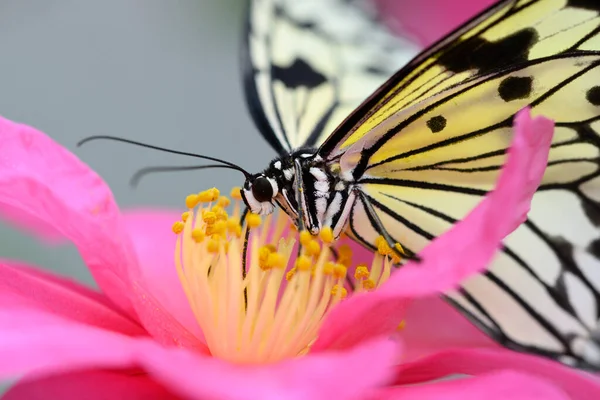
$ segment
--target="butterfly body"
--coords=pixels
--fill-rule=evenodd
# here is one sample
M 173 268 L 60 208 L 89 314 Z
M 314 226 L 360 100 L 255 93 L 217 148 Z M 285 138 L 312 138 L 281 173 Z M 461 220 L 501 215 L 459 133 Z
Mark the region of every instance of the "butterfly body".
M 342 232 L 372 250 L 381 234 L 391 246 L 398 241 L 408 257 L 415 254 L 468 213 L 493 188 L 512 137 L 513 116 L 524 107 L 555 120 L 555 131 L 548 165 L 541 187 L 534 197 L 529 219 L 505 240 L 505 247 L 486 272 L 464 282 L 459 289 L 444 294 L 446 299 L 485 332 L 506 347 L 550 357 L 577 367 L 600 369 L 600 1 L 545 0 L 501 0 L 409 61 L 410 46 L 397 40 L 373 14 L 365 13 L 356 0 L 251 0 L 249 9 L 244 50 L 244 82 L 250 111 L 261 133 L 280 155 L 264 172 L 248 178 L 242 192 L 251 211 L 268 214 L 276 205 L 314 234 L 329 226 L 337 237 Z

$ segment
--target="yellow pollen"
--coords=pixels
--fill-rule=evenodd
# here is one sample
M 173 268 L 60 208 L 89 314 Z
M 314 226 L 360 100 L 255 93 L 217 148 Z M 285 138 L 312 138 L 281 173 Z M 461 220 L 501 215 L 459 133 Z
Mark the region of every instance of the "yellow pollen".
M 347 289 L 339 285 L 334 285 L 332 289 L 331 290 L 331 295 L 335 297 L 339 295 L 341 299 L 343 299 L 347 297 Z
M 230 199 L 229 198 L 225 196 L 221 196 L 218 200 L 218 205 L 224 208 L 228 207 L 231 203 Z
M 404 320 L 402 320 L 399 325 L 398 324 L 397 330 L 402 330 L 404 329 L 406 325 L 406 321 Z
M 366 279 L 369 277 L 370 273 L 367 266 L 363 264 L 361 264 L 357 266 L 357 267 L 354 274 L 355 279 L 359 280 Z
M 289 281 L 294 277 L 296 272 L 296 268 L 291 268 L 286 274 L 286 280 Z
M 287 261 L 285 257 L 279 253 L 273 252 L 268 255 L 267 261 L 266 263 L 269 268 L 284 268 L 286 265 Z
M 227 223 L 224 221 L 219 220 L 215 222 L 213 223 L 215 224 L 208 224 L 207 228 L 206 229 L 206 233 L 207 235 L 211 235 L 216 234 L 223 235 L 226 233 L 227 227 Z
M 219 190 L 215 188 L 212 188 L 205 191 L 198 193 L 198 196 L 199 202 L 204 203 L 209 203 L 214 201 L 218 199 L 220 194 Z
M 230 193 L 230 197 L 235 200 L 242 200 L 241 191 L 241 187 L 235 187 L 231 189 Z
M 208 212 L 203 213 L 202 218 L 205 223 L 209 224 L 213 224 L 216 220 L 216 215 L 215 213 L 211 211 L 206 211 Z
M 375 244 L 377 247 L 379 254 L 386 256 L 387 255 L 392 254 L 392 250 L 383 236 L 378 236 L 377 240 L 376 238 Z
M 301 245 L 303 246 L 307 246 L 312 239 L 312 235 L 307 231 L 301 231 L 300 234 L 299 240 Z
M 307 255 L 312 256 L 317 256 L 319 255 L 321 250 L 319 244 L 317 240 L 313 240 L 311 239 L 305 246 L 305 248 Z
M 353 254 L 351 249 L 348 245 L 344 244 L 338 248 L 338 263 L 345 265 L 347 267 L 351 266 L 352 262 L 352 254 Z
M 200 228 L 196 228 L 192 230 L 191 234 L 192 238 L 196 243 L 200 243 L 204 240 L 206 236 L 205 232 L 201 229 Z
M 176 234 L 178 234 L 182 232 L 184 228 L 184 222 L 180 221 L 176 221 L 172 226 L 172 231 Z
M 220 240 L 217 238 L 212 237 L 208 242 L 207 245 L 207 249 L 209 253 L 218 253 L 219 250 Z
M 362 282 L 362 285 L 365 290 L 371 290 L 375 288 L 376 286 L 375 282 L 371 279 L 366 279 L 366 280 Z
M 312 267 L 311 261 L 308 257 L 304 256 L 300 256 L 296 261 L 295 266 L 298 271 L 310 271 Z
M 333 275 L 335 266 L 335 263 L 330 261 L 327 261 L 323 267 L 323 274 L 326 275 Z
M 262 221 L 261 222 L 261 218 L 259 215 L 250 213 L 246 217 L 246 221 L 249 227 L 252 228 L 256 228 L 260 226 Z
M 307 232 L 297 233 L 286 214 L 274 218 L 266 217 L 263 222 L 259 215 L 247 214 L 244 228 L 240 221 L 240 188 L 233 188 L 230 199 L 221 195 L 215 188 L 186 197 L 186 206 L 192 206 L 171 228 L 177 235 L 174 259 L 178 276 L 211 354 L 215 357 L 237 364 L 256 364 L 271 363 L 308 354 L 317 337 L 322 323 L 331 308 L 349 295 L 344 283 L 352 260 L 352 252 L 348 246 L 341 246 L 334 252 L 331 247 L 334 232 L 326 228 L 316 237 Z M 389 278 L 392 257 L 375 254 L 370 268 L 363 264 L 356 268 L 355 291 L 373 290 Z M 297 240 L 301 246 L 299 250 L 295 247 Z
M 191 209 L 197 206 L 199 202 L 199 198 L 197 194 L 191 194 L 187 196 L 185 200 L 186 207 L 189 209 Z
M 347 271 L 347 267 L 343 265 L 338 263 L 339 264 L 335 264 L 333 272 L 334 277 L 341 279 L 345 278 Z
M 333 231 L 330 227 L 324 227 L 320 232 L 319 234 L 320 238 L 323 242 L 327 244 L 331 244 L 334 240 Z

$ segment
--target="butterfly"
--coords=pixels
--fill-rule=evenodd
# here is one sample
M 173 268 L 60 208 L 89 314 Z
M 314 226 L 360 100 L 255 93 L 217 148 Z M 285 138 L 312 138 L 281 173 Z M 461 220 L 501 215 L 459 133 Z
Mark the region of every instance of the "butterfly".
M 400 243 L 404 257 L 411 257 L 469 212 L 493 186 L 511 140 L 513 115 L 524 107 L 555 120 L 556 126 L 547 170 L 527 221 L 506 239 L 504 249 L 486 272 L 464 282 L 460 289 L 445 294 L 446 299 L 492 338 L 510 349 L 542 355 L 578 368 L 600 369 L 600 118 L 600 2 L 580 0 L 517 0 L 499 1 L 409 61 L 410 45 L 393 36 L 360 1 L 328 0 L 254 0 L 249 2 L 243 52 L 243 77 L 247 104 L 257 128 L 279 155 L 259 174 L 247 175 L 241 194 L 253 213 L 268 214 L 277 206 L 314 235 L 329 226 L 336 237 L 343 233 L 370 249 L 381 234 L 389 244 Z

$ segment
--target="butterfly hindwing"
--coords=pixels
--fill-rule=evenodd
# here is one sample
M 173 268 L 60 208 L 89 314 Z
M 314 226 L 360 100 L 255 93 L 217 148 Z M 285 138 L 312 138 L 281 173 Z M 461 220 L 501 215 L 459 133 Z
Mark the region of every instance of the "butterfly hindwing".
M 366 10 L 364 2 L 337 0 L 252 0 L 249 5 L 246 38 L 243 57 L 244 79 L 246 94 L 251 113 L 260 131 L 278 153 L 285 154 L 301 147 L 315 147 L 321 144 L 339 123 L 373 91 L 416 53 L 415 46 L 394 37 L 388 29 Z

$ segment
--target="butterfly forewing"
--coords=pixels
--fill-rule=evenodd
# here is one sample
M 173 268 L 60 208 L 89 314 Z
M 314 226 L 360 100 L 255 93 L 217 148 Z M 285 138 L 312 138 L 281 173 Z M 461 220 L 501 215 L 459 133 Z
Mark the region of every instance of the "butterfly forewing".
M 416 46 L 393 36 L 390 31 L 365 9 L 366 3 L 338 0 L 255 0 L 250 3 L 246 36 L 247 43 L 244 53 L 244 81 L 250 110 L 261 133 L 281 155 L 301 147 L 314 147 L 322 143 L 343 119 L 394 72 L 416 54 Z

